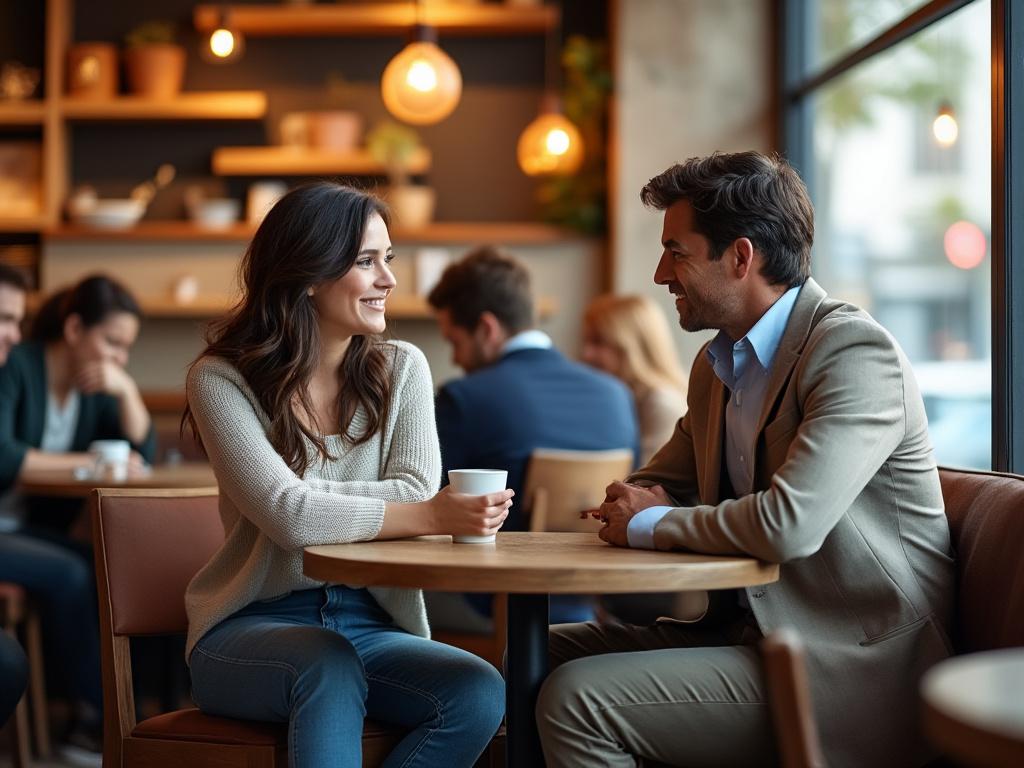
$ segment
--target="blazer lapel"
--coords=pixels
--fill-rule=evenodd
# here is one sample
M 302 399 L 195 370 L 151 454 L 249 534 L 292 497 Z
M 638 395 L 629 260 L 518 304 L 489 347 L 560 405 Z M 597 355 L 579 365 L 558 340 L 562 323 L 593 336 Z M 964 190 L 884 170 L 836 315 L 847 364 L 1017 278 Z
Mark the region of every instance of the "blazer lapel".
M 812 278 L 808 278 L 799 293 L 774 359 L 758 423 L 757 434 L 760 435 L 775 408 L 775 404 L 790 376 L 813 326 L 817 308 L 826 297 L 825 293 Z M 757 458 L 755 454 L 755 467 Z
M 704 474 L 700 486 L 702 503 L 714 505 L 720 502 L 718 498 L 723 456 L 724 428 L 724 412 L 726 400 L 725 386 L 717 376 L 712 376 L 713 381 L 711 387 L 707 412 L 708 416 L 706 452 L 704 466 Z

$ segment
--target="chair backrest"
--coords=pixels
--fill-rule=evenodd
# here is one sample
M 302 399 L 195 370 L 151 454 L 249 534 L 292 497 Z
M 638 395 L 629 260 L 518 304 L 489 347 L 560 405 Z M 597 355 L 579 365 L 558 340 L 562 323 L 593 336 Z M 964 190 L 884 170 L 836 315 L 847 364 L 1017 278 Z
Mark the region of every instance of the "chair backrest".
M 1010 474 L 940 468 L 940 481 L 956 559 L 957 583 L 957 605 L 954 638 L 958 653 L 1024 645 L 1024 505 L 1024 477 Z
M 806 671 L 804 646 L 794 629 L 783 627 L 768 634 L 760 643 L 772 717 L 774 723 L 781 768 L 824 768 L 825 762 L 818 735 Z
M 100 489 L 94 492 L 93 531 L 99 587 L 105 590 L 111 616 L 111 630 L 114 635 L 155 635 L 182 633 L 188 630 L 183 598 L 186 585 L 224 541 L 224 532 L 219 515 L 216 488 L 169 490 L 122 490 Z
M 580 520 L 579 511 L 599 506 L 604 500 L 606 487 L 614 480 L 623 479 L 633 466 L 633 452 L 628 449 L 597 451 L 581 451 L 537 449 L 531 455 L 526 474 L 525 488 L 526 508 L 530 514 L 530 531 L 574 531 L 595 532 L 594 520 Z
M 108 753 L 116 766 L 120 764 L 121 744 L 136 726 L 129 636 L 184 633 L 188 628 L 183 596 L 188 583 L 222 543 L 225 537 L 218 512 L 217 488 L 192 489 L 96 489 L 90 500 L 99 606 L 104 703 L 105 759 Z

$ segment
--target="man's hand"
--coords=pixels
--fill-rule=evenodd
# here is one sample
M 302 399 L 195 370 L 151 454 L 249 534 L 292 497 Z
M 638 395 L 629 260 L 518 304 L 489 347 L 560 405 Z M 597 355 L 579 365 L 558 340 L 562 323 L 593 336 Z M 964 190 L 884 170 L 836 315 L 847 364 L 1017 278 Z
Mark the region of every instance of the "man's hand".
M 617 481 L 607 487 L 605 501 L 598 510 L 592 511 L 592 515 L 602 520 L 606 524 L 599 532 L 600 539 L 617 546 L 628 547 L 627 527 L 630 521 L 637 513 L 651 506 L 671 506 L 673 502 L 661 486 L 642 487 Z

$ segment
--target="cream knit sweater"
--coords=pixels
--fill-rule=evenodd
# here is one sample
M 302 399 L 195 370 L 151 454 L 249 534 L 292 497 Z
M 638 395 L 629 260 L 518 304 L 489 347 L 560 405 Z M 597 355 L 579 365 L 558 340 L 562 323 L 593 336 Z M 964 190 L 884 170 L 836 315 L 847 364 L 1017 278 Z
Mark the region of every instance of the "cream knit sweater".
M 186 659 L 197 641 L 216 624 L 252 602 L 278 597 L 292 591 L 320 587 L 323 583 L 305 577 L 301 569 L 304 546 L 374 539 L 382 527 L 386 501 L 413 502 L 429 499 L 438 489 L 441 467 L 434 413 L 432 383 L 427 362 L 419 349 L 405 342 L 387 342 L 387 351 L 393 353 L 392 401 L 387 422 L 369 441 L 354 447 L 346 446 L 339 436 L 328 436 L 326 445 L 337 460 L 324 462 L 314 457 L 302 478 L 292 471 L 266 438 L 269 421 L 245 380 L 234 366 L 220 358 L 203 358 L 190 369 L 186 385 L 188 400 L 220 487 L 219 509 L 226 536 L 223 546 L 191 581 L 184 596 L 189 622 Z M 368 590 L 399 626 L 415 635 L 430 636 L 421 591 L 372 587 Z M 360 407 L 354 418 L 354 432 L 360 435 L 367 415 Z

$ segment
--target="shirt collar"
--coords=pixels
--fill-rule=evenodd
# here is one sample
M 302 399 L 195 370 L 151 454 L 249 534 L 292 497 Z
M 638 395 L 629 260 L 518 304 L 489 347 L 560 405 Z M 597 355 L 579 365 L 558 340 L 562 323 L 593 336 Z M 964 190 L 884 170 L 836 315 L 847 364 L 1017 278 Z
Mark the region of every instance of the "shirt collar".
M 531 329 L 517 334 L 506 341 L 502 349 L 502 356 L 518 351 L 532 349 L 548 349 L 552 347 L 553 343 L 550 337 L 545 333 L 539 330 Z
M 717 375 L 729 388 L 733 386 L 737 354 L 748 347 L 752 349 L 759 363 L 765 371 L 770 370 L 772 364 L 800 290 L 800 285 L 786 291 L 761 317 L 741 340 L 734 342 L 723 330 L 718 333 L 707 349 L 707 356 Z

